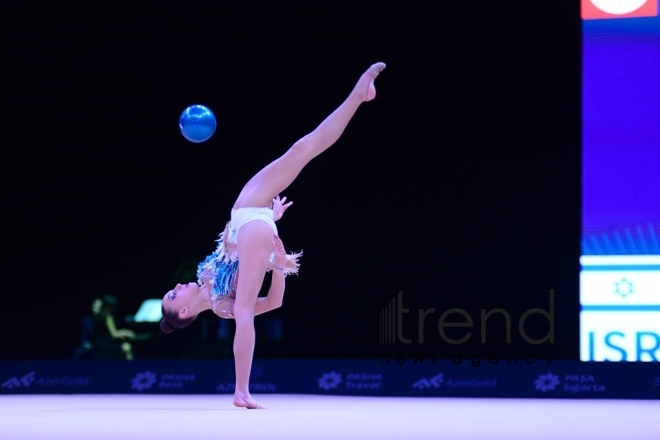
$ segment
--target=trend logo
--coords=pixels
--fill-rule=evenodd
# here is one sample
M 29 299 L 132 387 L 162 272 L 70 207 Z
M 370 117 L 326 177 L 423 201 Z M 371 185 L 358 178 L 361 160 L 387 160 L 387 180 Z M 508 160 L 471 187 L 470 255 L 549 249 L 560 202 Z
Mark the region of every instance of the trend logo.
M 149 371 L 144 371 L 146 372 L 138 373 L 131 381 L 132 385 L 132 389 L 134 389 L 140 392 L 144 390 L 148 390 L 152 388 L 153 385 L 157 382 L 157 378 L 156 374 Z
M 413 388 L 422 389 L 427 389 L 432 387 L 435 388 L 439 388 L 444 381 L 444 377 L 443 372 L 429 379 L 422 378 L 411 385 Z
M 21 386 L 26 388 L 30 387 L 31 383 L 35 380 L 35 371 L 33 371 L 21 377 L 13 377 L 9 379 L 2 384 L 2 388 L 9 389 L 20 388 Z
M 560 383 L 558 376 L 551 373 L 546 374 L 542 374 L 537 378 L 535 382 L 536 390 L 539 390 L 543 392 L 551 391 L 555 390 Z
M 581 0 L 581 10 L 583 19 L 609 19 L 640 17 L 654 17 L 658 15 L 658 0 Z
M 328 390 L 337 388 L 342 381 L 341 374 L 340 374 L 333 371 L 328 373 L 324 373 L 318 380 L 318 387 L 323 389 L 327 391 Z

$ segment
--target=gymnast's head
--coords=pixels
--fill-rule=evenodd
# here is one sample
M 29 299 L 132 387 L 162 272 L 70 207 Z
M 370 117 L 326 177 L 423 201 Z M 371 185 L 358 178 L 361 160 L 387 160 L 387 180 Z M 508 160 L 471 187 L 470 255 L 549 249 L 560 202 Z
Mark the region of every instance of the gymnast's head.
M 163 317 L 160 323 L 161 330 L 166 333 L 170 333 L 177 329 L 185 328 L 195 320 L 198 314 L 196 310 L 196 304 L 201 292 L 200 286 L 194 282 L 186 284 L 178 284 L 171 290 L 164 295 L 161 309 Z

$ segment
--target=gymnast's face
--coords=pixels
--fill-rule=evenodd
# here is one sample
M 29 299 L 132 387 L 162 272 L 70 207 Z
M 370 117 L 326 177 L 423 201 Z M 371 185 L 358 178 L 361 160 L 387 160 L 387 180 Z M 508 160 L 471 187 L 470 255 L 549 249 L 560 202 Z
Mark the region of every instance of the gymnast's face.
M 171 311 L 180 310 L 190 305 L 200 292 L 200 288 L 198 284 L 194 282 L 184 284 L 178 284 L 163 297 L 163 306 L 166 310 Z

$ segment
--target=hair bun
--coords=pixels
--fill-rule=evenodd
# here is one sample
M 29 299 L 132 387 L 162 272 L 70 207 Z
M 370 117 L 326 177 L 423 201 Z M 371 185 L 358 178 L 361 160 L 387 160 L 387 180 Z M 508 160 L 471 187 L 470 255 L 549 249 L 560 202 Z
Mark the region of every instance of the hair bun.
M 165 333 L 172 333 L 172 332 L 177 329 L 168 322 L 163 319 L 160 323 L 160 329 Z

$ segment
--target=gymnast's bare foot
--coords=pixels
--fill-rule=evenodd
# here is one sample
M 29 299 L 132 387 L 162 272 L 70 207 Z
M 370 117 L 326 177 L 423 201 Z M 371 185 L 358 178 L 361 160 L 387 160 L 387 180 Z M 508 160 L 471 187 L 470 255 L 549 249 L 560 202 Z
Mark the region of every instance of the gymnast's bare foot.
M 234 406 L 239 407 L 243 407 L 249 409 L 265 409 L 265 406 L 258 403 L 249 395 L 243 395 L 235 394 L 233 401 Z
M 375 80 L 381 72 L 385 69 L 386 65 L 382 62 L 378 62 L 369 67 L 365 73 L 360 78 L 354 89 L 353 93 L 363 101 L 370 101 L 374 99 L 376 95 L 376 91 L 374 83 Z

